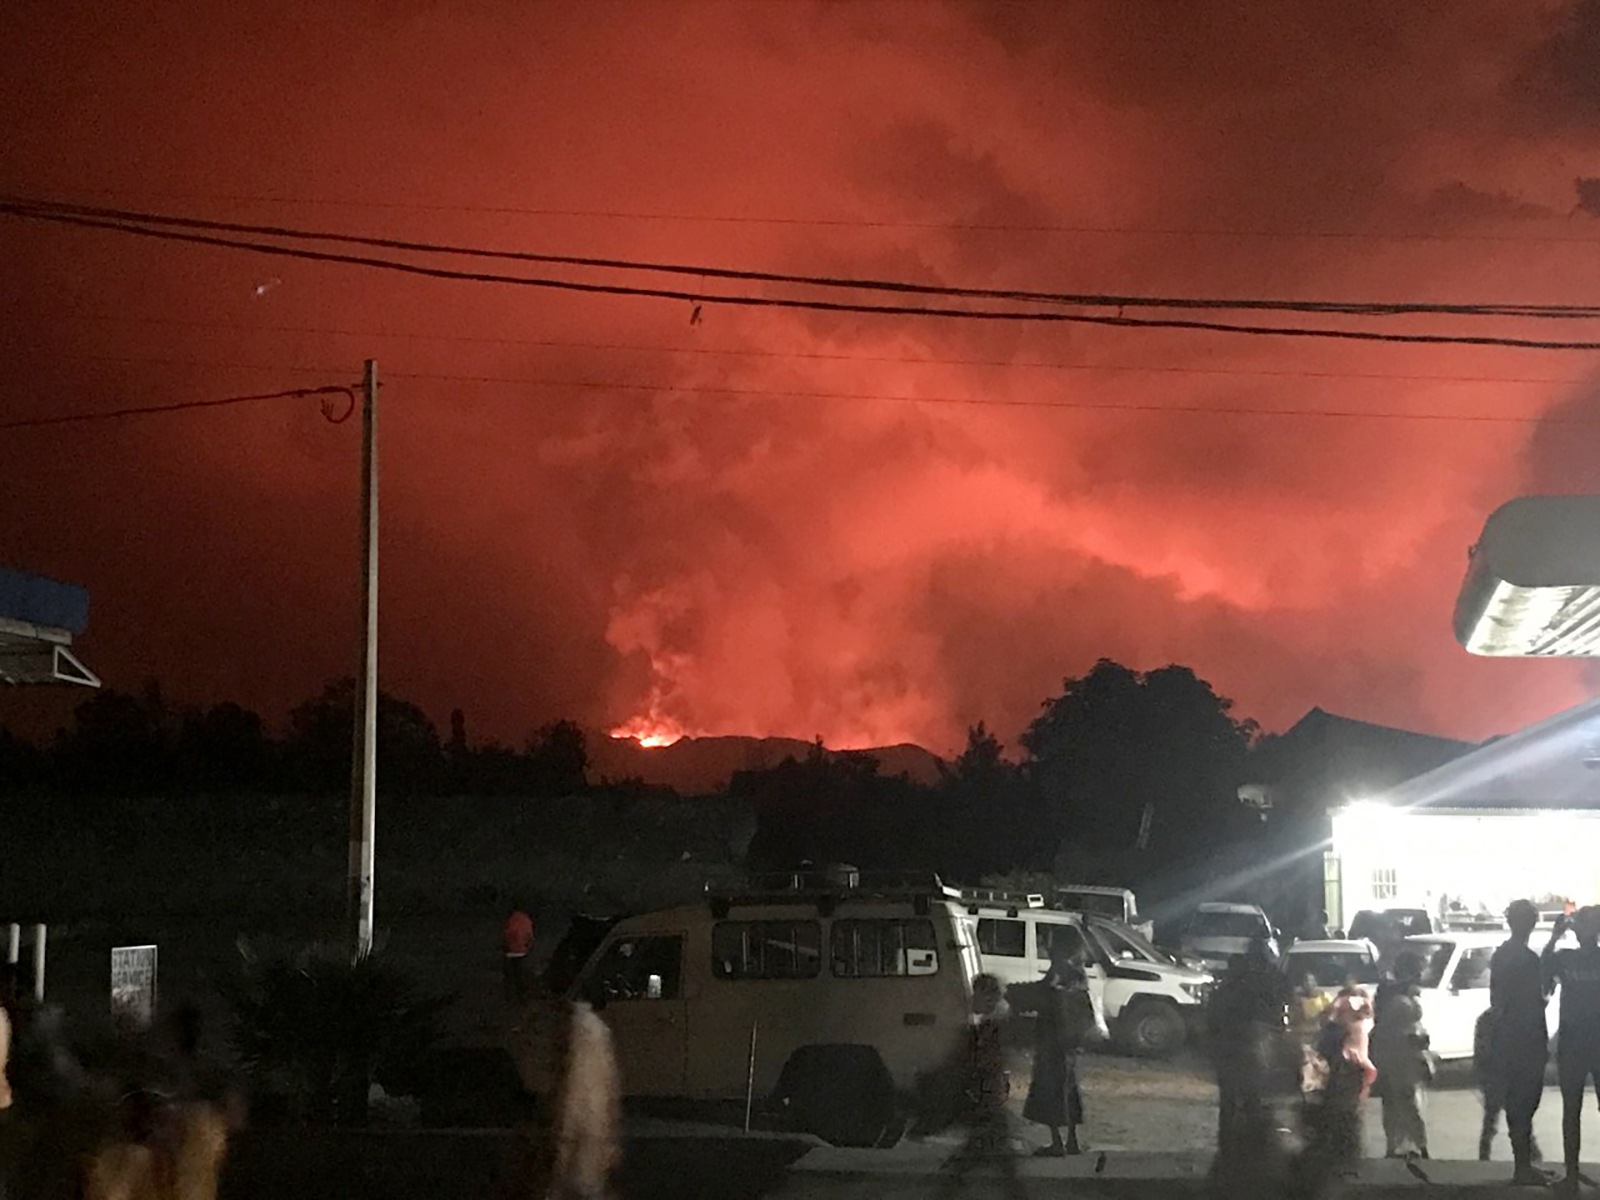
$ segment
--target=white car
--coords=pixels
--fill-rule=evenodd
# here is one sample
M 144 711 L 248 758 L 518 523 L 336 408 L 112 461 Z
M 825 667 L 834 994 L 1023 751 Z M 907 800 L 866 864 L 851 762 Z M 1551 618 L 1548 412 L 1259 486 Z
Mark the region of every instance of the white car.
M 1447 932 L 1412 936 L 1404 939 L 1401 951 L 1415 953 L 1422 959 L 1421 996 L 1423 1024 L 1429 1035 L 1432 1050 L 1442 1059 L 1463 1059 L 1472 1057 L 1475 1026 L 1490 1004 L 1490 963 L 1495 949 L 1509 939 L 1506 930 Z
M 1207 902 L 1198 906 L 1180 939 L 1180 947 L 1185 956 L 1198 962 L 1208 971 L 1215 973 L 1225 971 L 1234 960 L 1244 955 L 1253 940 L 1264 939 L 1269 952 L 1275 959 L 1278 953 L 1277 933 L 1260 907 L 1241 903 Z
M 1297 989 L 1308 975 L 1313 979 L 1319 991 L 1330 998 L 1350 981 L 1369 987 L 1375 985 L 1379 978 L 1378 950 L 1371 941 L 1363 939 L 1347 940 L 1319 939 L 1295 942 L 1284 954 L 1281 965 L 1289 985 Z
M 994 893 L 962 893 L 972 941 L 978 949 L 980 968 L 1006 985 L 1036 983 L 1048 971 L 1053 943 L 1066 938 L 1084 950 L 1089 987 L 1100 1000 L 1114 1040 L 1126 1051 L 1147 1056 L 1168 1056 L 1179 1050 L 1198 1021 L 1214 980 L 1209 974 L 1186 967 L 1154 947 L 1139 931 L 1119 921 L 1043 906 L 1041 897 L 1016 896 L 1010 906 Z

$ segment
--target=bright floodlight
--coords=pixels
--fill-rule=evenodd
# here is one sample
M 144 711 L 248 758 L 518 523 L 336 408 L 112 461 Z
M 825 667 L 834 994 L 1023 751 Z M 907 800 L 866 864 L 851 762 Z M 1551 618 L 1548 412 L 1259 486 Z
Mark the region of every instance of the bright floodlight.
M 1533 496 L 1514 499 L 1490 514 L 1477 545 L 1472 548 L 1468 571 L 1457 599 L 1454 624 L 1457 640 L 1471 653 L 1494 656 L 1600 656 L 1600 496 Z

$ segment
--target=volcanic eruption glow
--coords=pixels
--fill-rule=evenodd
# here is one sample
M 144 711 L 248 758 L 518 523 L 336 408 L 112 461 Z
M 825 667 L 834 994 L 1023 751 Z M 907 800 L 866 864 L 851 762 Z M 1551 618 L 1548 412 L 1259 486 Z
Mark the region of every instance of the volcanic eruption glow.
M 385 363 L 384 465 L 384 681 L 436 719 L 460 707 L 471 733 L 512 744 L 560 717 L 651 749 L 712 735 L 819 737 L 832 749 L 913 744 L 954 756 L 979 720 L 1009 743 L 1102 654 L 1141 670 L 1185 663 L 1272 730 L 1316 706 L 1383 724 L 1483 739 L 1593 694 L 1578 663 L 1473 661 L 1453 642 L 1448 621 L 1464 558 L 1487 513 L 1512 495 L 1600 490 L 1600 442 L 1570 432 L 1600 410 L 1591 359 L 1525 351 L 881 313 L 814 312 L 723 302 L 790 293 L 757 280 L 680 278 L 701 304 L 377 272 L 196 244 L 0 221 L 6 275 L 26 310 L 0 328 L 0 355 L 21 417 L 51 413 L 58 397 L 196 402 L 342 378 L 367 353 Z M 112 6 L 10 5 L 15 43 L 50 49 L 0 62 L 10 189 L 189 216 L 526 252 L 920 284 L 1179 298 L 1589 303 L 1600 211 L 1573 178 L 1600 169 L 1600 0 L 1483 0 L 1467 6 L 1320 0 L 1158 5 L 924 3 L 581 5 L 554 22 L 539 5 L 273 5 L 247 0 L 177 23 L 128 22 Z M 9 562 L 87 585 L 96 599 L 90 661 L 121 688 L 159 677 L 186 700 L 281 714 L 349 670 L 356 612 L 347 595 L 360 421 L 331 427 L 314 405 L 293 403 L 83 429 L 67 472 L 40 433 L 0 444 Z M 30 723 L 47 736 L 67 701 L 29 693 Z M 369 47 L 350 71 L 327 71 L 328 45 Z M 1463 326 L 1420 316 L 1384 325 L 1427 336 Z
M 663 748 L 671 745 L 686 736 L 685 731 L 673 722 L 650 716 L 637 716 L 610 730 L 608 735 L 614 740 L 632 740 L 644 748 Z

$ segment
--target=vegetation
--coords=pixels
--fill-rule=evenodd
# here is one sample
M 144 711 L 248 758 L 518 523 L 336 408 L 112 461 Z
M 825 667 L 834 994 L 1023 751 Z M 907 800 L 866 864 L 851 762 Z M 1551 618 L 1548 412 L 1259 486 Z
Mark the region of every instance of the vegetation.
M 357 1125 L 365 1119 L 371 1083 L 376 1082 L 397 1093 L 411 1093 L 416 1087 L 418 1070 L 442 1035 L 441 1017 L 451 998 L 417 996 L 404 973 L 372 953 L 351 964 L 348 958 L 322 947 L 313 947 L 292 956 L 246 962 L 242 971 L 224 990 L 233 1010 L 232 1040 L 240 1063 L 252 1082 L 258 1119 Z
M 520 749 L 468 740 L 465 714 L 454 712 L 445 741 L 425 713 L 400 697 L 379 696 L 380 904 L 385 914 L 493 915 L 514 895 L 545 911 L 638 909 L 690 898 L 709 874 L 843 860 L 867 869 L 931 869 L 963 881 L 1023 872 L 1140 887 L 1258 848 L 1262 830 L 1235 795 L 1249 774 L 1256 729 L 1188 668 L 1173 666 L 1142 673 L 1104 659 L 1048 699 L 1021 738 L 1020 763 L 981 722 L 932 786 L 884 773 L 869 754 L 812 752 L 763 770 L 738 772 L 716 796 L 687 797 L 637 784 L 588 784 L 584 732 L 566 720 L 533 731 Z M 78 706 L 72 726 L 40 748 L 0 730 L 0 818 L 19 849 L 0 882 L 0 905 L 17 917 L 212 920 L 224 913 L 230 929 L 315 929 L 314 920 L 341 912 L 353 688 L 340 679 L 293 709 L 283 735 L 275 738 L 259 716 L 231 703 L 198 710 L 174 707 L 153 683 L 136 694 L 104 690 Z

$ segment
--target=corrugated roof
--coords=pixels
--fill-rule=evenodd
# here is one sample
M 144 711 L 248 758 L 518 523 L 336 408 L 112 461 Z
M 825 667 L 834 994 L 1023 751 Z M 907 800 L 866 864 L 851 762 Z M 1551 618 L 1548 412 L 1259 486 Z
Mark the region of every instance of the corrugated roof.
M 1521 809 L 1534 808 L 1581 809 L 1600 808 L 1600 697 L 1575 706 L 1510 735 L 1486 743 L 1464 755 L 1389 790 L 1384 797 L 1391 803 L 1444 808 L 1487 809 Z

